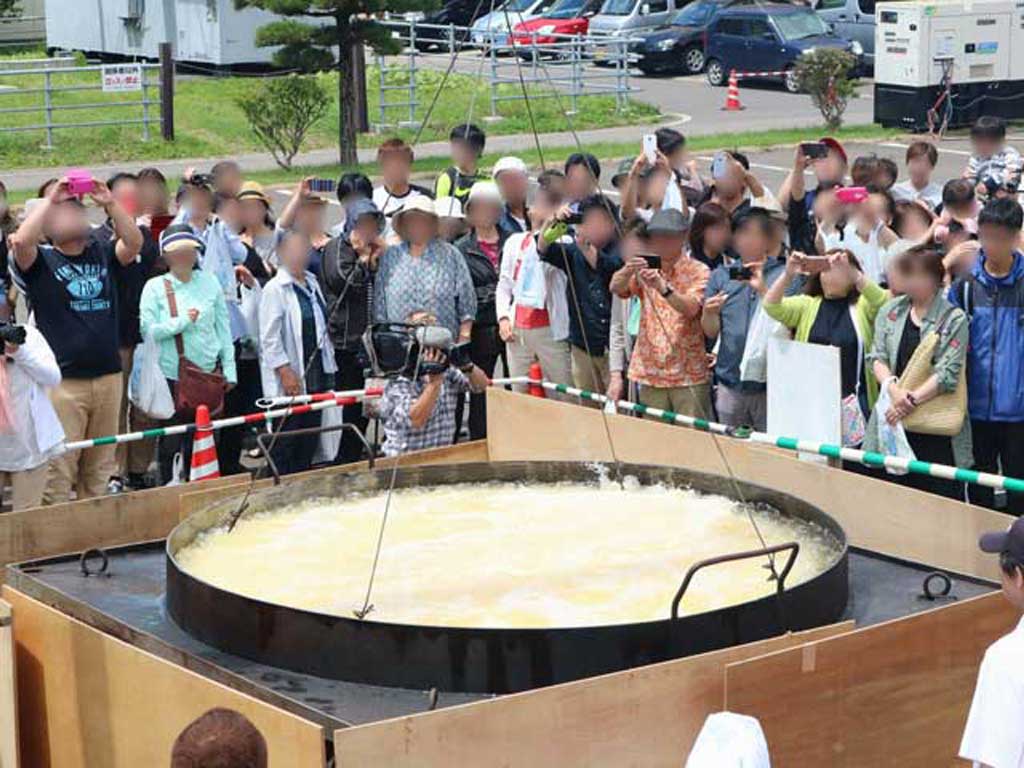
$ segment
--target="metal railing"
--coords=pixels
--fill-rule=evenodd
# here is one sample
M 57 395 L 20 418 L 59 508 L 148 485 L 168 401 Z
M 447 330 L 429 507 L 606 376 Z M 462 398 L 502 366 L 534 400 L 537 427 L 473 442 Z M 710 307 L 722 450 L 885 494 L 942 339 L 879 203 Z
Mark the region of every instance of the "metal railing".
M 173 137 L 173 108 L 169 103 L 173 98 L 173 61 L 162 58 L 161 64 L 135 63 L 126 65 L 50 66 L 30 68 L 0 68 L 0 89 L 0 133 L 41 132 L 45 134 L 45 150 L 54 148 L 54 133 L 59 130 L 111 126 L 141 125 L 143 141 L 151 139 L 151 126 L 159 126 L 165 138 Z M 124 109 L 141 111 L 138 117 L 132 115 L 108 119 L 73 120 L 70 116 L 83 110 L 117 113 L 123 114 Z M 98 92 L 103 95 L 116 94 L 117 98 L 65 101 L 65 97 L 75 94 Z M 12 124 L 5 116 L 38 114 L 41 119 L 24 124 Z M 26 96 L 39 96 L 33 104 L 14 106 L 3 105 L 18 96 L 22 102 Z M 57 114 L 69 112 L 69 119 L 57 123 Z M 117 80 L 118 72 L 128 79 Z M 139 98 L 123 98 L 137 93 Z
M 409 20 L 385 22 L 403 48 L 397 56 L 377 56 L 379 75 L 378 128 L 417 125 L 417 75 L 434 61 L 444 69 L 451 59 L 424 56 L 430 49 L 438 48 L 449 57 L 457 54 L 466 67 L 455 71 L 485 78 L 489 94 L 490 113 L 485 119 L 492 121 L 501 119 L 499 107 L 502 102 L 521 101 L 525 98 L 566 100 L 566 114 L 576 114 L 580 98 L 599 95 L 614 96 L 617 112 L 628 106 L 629 94 L 636 90 L 630 86 L 630 65 L 635 57 L 628 49 L 633 38 L 621 36 L 595 36 L 526 32 L 512 36 L 497 29 L 478 30 L 452 25 L 432 25 Z M 396 112 L 401 113 L 400 121 L 390 117 Z M 592 65 L 598 61 L 607 67 L 601 68 Z

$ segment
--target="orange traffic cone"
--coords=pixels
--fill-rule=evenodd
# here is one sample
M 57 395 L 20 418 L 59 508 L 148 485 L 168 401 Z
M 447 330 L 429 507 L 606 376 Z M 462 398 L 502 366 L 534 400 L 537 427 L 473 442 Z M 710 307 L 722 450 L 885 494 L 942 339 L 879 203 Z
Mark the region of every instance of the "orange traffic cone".
M 543 374 L 541 366 L 537 361 L 530 365 L 528 372 L 528 377 L 530 380 L 527 391 L 530 396 L 545 398 L 545 390 L 541 383 L 543 380 Z
M 199 405 L 196 412 L 196 427 L 194 435 L 189 477 L 190 482 L 216 478 L 220 477 L 219 467 L 209 411 L 207 405 Z
M 740 101 L 739 94 L 738 79 L 735 68 L 730 71 L 727 90 L 727 97 L 725 105 L 723 108 L 724 111 L 740 111 L 744 109 Z

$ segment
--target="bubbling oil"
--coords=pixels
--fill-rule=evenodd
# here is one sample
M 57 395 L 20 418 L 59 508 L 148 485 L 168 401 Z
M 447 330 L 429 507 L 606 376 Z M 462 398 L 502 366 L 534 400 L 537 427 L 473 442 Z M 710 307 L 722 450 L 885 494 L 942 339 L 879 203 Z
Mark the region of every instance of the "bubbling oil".
M 372 597 L 374 621 L 453 627 L 528 628 L 608 625 L 668 618 L 673 597 L 688 567 L 698 560 L 761 546 L 745 508 L 729 498 L 659 485 L 641 486 L 631 478 L 624 489 L 617 485 L 484 483 L 401 489 L 393 495 Z M 221 527 L 205 532 L 175 556 L 183 570 L 217 587 L 269 602 L 322 613 L 347 616 L 362 606 L 384 507 L 384 495 L 375 494 L 338 499 L 319 498 L 241 519 L 231 534 Z M 711 566 L 695 575 L 680 607 L 683 614 L 701 613 L 761 597 L 774 591 L 764 558 Z M 840 544 L 820 526 L 758 508 L 752 512 L 768 545 L 798 540 L 801 550 L 786 585 L 790 587 L 816 576 L 834 563 Z

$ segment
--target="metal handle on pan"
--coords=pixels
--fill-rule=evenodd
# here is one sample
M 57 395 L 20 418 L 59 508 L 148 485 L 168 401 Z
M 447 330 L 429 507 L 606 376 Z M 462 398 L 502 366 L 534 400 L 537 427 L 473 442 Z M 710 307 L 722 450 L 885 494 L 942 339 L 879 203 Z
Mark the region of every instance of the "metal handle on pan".
M 799 551 L 799 543 L 794 541 L 769 547 L 718 556 L 702 560 L 695 563 L 689 568 L 673 600 L 671 608 L 671 619 L 678 620 L 678 609 L 683 597 L 696 573 L 704 568 L 723 563 L 759 557 L 765 557 L 788 550 L 790 553 L 782 570 L 778 575 L 777 592 L 780 596 L 784 590 L 785 580 L 792 568 Z

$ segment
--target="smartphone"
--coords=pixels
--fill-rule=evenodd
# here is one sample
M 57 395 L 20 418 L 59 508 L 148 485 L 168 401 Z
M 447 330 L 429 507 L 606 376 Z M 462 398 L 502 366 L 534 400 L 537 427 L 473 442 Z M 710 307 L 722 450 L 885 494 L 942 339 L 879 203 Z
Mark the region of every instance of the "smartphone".
M 152 236 L 155 240 L 159 241 L 160 236 L 166 228 L 170 225 L 174 218 L 172 215 L 154 215 L 151 217 L 150 230 Z
M 728 271 L 729 279 L 739 281 L 749 281 L 753 276 L 753 271 L 748 267 L 741 264 L 734 264 L 736 263 L 728 265 Z
M 711 166 L 711 174 L 713 179 L 720 179 L 725 177 L 728 169 L 727 158 L 726 153 L 719 151 L 713 158 Z
M 331 179 L 313 178 L 309 183 L 310 191 L 316 193 L 335 193 L 337 186 L 336 180 Z
M 828 156 L 828 146 L 820 142 L 809 142 L 800 144 L 801 151 L 805 157 L 812 159 L 822 159 Z
M 644 134 L 642 138 L 642 143 L 643 153 L 647 161 L 651 165 L 655 165 L 657 158 L 657 138 L 655 134 Z
M 806 256 L 803 258 L 804 274 L 818 274 L 828 269 L 829 263 L 829 259 L 824 256 Z
M 657 255 L 649 253 L 639 253 L 638 255 L 647 262 L 647 267 L 651 269 L 660 269 L 662 265 L 661 257 Z
M 68 182 L 68 191 L 73 195 L 81 197 L 92 192 L 95 185 L 95 181 L 89 172 L 81 169 L 76 169 L 68 172 L 67 176 Z
M 857 204 L 862 202 L 868 198 L 868 190 L 864 187 L 843 187 L 836 189 L 835 194 L 838 201 L 844 204 Z

